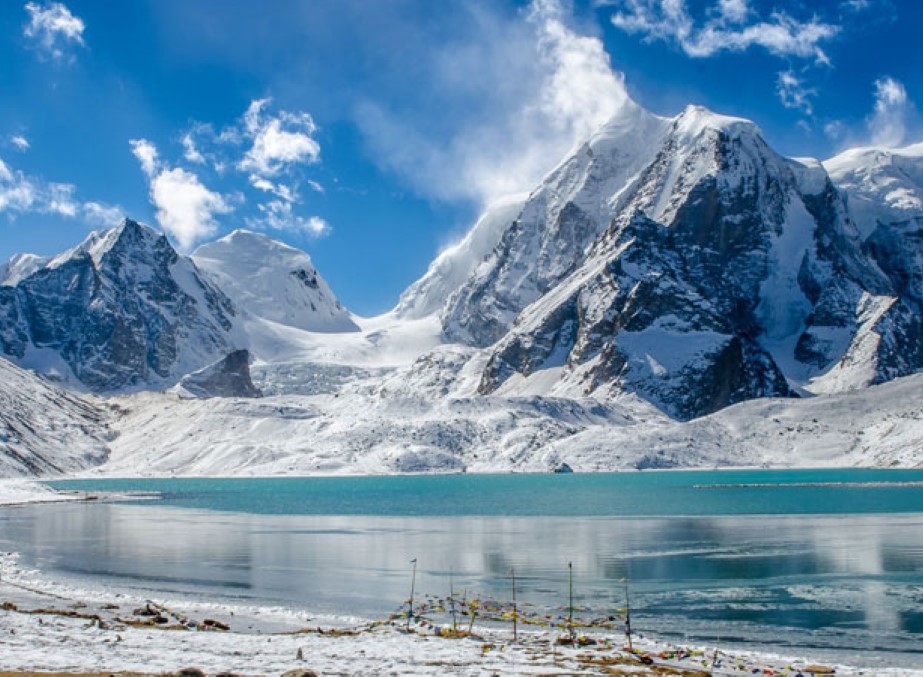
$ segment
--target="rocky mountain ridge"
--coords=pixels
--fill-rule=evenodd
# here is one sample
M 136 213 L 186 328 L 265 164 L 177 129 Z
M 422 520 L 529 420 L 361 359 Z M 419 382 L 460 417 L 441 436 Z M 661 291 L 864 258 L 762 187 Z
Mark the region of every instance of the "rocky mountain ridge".
M 851 217 L 849 201 L 857 188 L 839 190 L 820 162 L 788 160 L 773 152 L 753 123 L 690 106 L 674 119 L 657 118 L 631 104 L 549 175 L 497 237 L 497 245 L 450 296 L 440 313 L 447 337 L 485 348 L 490 352 L 479 391 L 489 394 L 511 379 L 526 381 L 541 371 L 544 384 L 606 398 L 626 390 L 638 393 L 675 417 L 691 419 L 744 399 L 846 390 L 884 381 L 923 369 L 921 318 L 909 268 L 920 271 L 918 224 L 895 245 L 893 233 L 908 230 L 896 223 L 881 223 L 872 235 L 863 236 Z
M 29 271 L 20 270 L 0 288 L 0 351 L 20 364 L 96 392 L 111 392 L 162 386 L 226 353 L 234 345 L 233 324 L 236 311 L 226 296 L 205 278 L 190 260 L 177 254 L 164 235 L 127 218 L 119 227 L 90 235 L 81 245 L 50 259 L 35 263 Z
M 579 470 L 712 463 L 835 463 L 841 442 L 854 462 L 915 463 L 900 445 L 920 434 L 918 403 L 881 402 L 889 450 L 880 450 L 855 426 L 876 418 L 869 386 L 895 380 L 875 393 L 903 398 L 913 394 L 923 358 L 923 144 L 898 150 L 858 149 L 825 161 L 783 158 L 770 147 L 755 124 L 691 106 L 673 118 L 657 117 L 630 103 L 546 177 L 534 191 L 491 207 L 461 242 L 441 254 L 388 315 L 358 319 L 341 306 L 306 254 L 264 236 L 239 230 L 182 258 L 162 235 L 131 220 L 51 259 L 22 254 L 0 267 L 0 354 L 70 386 L 114 396 L 119 408 L 112 420 L 58 394 L 45 398 L 63 421 L 72 415 L 103 452 L 87 455 L 128 473 L 136 456 L 164 472 L 378 472 L 543 469 L 565 461 Z M 720 436 L 736 432 L 748 415 L 766 410 L 787 412 L 756 441 L 740 453 L 724 450 Z M 41 460 L 15 462 L 20 472 L 51 472 L 72 466 L 40 452 Z M 48 416 L 41 406 L 20 408 L 15 430 L 39 429 Z M 830 440 L 817 454 L 796 439 L 798 431 Z M 697 450 L 691 432 L 717 430 L 707 453 Z M 25 390 L 44 393 L 48 383 L 40 379 Z M 849 421 L 836 418 L 839 405 L 850 409 Z M 142 449 L 153 436 L 161 441 L 157 449 Z M 818 414 L 839 421 L 823 427 Z

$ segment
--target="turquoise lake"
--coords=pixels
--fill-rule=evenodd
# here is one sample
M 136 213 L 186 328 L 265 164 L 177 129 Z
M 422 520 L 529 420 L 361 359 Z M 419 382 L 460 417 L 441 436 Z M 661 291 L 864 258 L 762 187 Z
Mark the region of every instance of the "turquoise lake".
M 417 559 L 417 592 L 443 595 L 452 589 L 506 599 L 510 569 L 515 569 L 519 600 L 538 609 L 559 610 L 566 599 L 569 561 L 573 566 L 575 601 L 593 614 L 606 614 L 625 606 L 625 578 L 630 584 L 633 629 L 669 639 L 773 648 L 781 652 L 848 657 L 858 664 L 923 665 L 923 471 L 857 470 L 737 470 L 554 475 L 430 476 L 249 479 L 161 479 L 64 481 L 51 483 L 66 490 L 155 492 L 157 499 L 33 506 L 0 511 L 0 549 L 20 551 L 24 563 L 73 582 L 104 581 L 153 596 L 189 595 L 371 618 L 382 617 L 397 609 L 409 593 L 412 559 Z

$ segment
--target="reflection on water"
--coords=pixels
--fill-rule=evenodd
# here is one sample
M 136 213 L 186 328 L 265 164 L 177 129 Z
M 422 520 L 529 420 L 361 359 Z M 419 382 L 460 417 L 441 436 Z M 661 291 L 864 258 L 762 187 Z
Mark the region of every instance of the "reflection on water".
M 691 639 L 764 642 L 768 636 L 778 645 L 912 652 L 923 646 L 923 522 L 920 515 L 740 516 L 678 518 L 285 516 L 206 511 L 149 505 L 83 504 L 29 507 L 0 512 L 0 548 L 21 551 L 25 563 L 59 575 L 110 577 L 119 585 L 167 594 L 182 591 L 332 612 L 382 616 L 395 609 L 408 594 L 412 558 L 418 558 L 417 590 L 447 594 L 451 575 L 456 588 L 505 598 L 510 567 L 516 570 L 520 599 L 539 605 L 558 606 L 566 599 L 568 561 L 573 562 L 577 602 L 603 612 L 624 606 L 624 577 L 631 580 L 634 627 L 664 635 Z

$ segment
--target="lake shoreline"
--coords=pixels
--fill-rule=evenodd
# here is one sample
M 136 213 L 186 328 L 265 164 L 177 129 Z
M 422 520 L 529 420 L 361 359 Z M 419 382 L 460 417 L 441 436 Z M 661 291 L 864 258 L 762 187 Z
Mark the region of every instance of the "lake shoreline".
M 519 626 L 519 642 L 513 642 L 510 624 L 474 625 L 474 637 L 453 640 L 436 634 L 441 625 L 420 617 L 407 632 L 405 615 L 371 619 L 366 615 L 347 616 L 317 611 L 316 603 L 302 602 L 303 609 L 240 604 L 219 595 L 138 591 L 96 574 L 75 579 L 22 565 L 17 553 L 0 554 L 0 621 L 0 663 L 13 674 L 48 673 L 83 675 L 123 673 L 168 674 L 193 665 L 209 673 L 278 674 L 297 669 L 313 669 L 319 674 L 482 675 L 486 673 L 511 674 L 601 674 L 646 674 L 637 656 L 624 652 L 625 637 L 619 627 L 584 630 L 596 644 L 574 647 L 557 645 L 563 630 Z M 807 668 L 836 667 L 836 675 L 923 675 L 923 671 L 900 666 L 919 664 L 906 654 L 889 654 L 888 650 L 839 652 L 835 648 L 811 649 L 808 631 L 804 631 L 804 647 L 800 641 L 783 647 L 782 636 L 764 635 L 765 641 L 726 642 L 719 650 L 715 676 L 770 671 L 776 674 L 825 674 Z M 701 639 L 685 640 L 676 631 L 635 637 L 636 644 L 660 667 L 691 675 L 711 670 L 716 648 Z M 88 495 L 60 493 L 37 481 L 0 480 L 0 503 L 5 507 L 35 505 L 42 516 L 57 502 L 86 502 Z M 150 617 L 165 617 L 164 623 L 150 624 Z M 659 627 L 648 617 L 644 630 Z M 100 503 L 106 503 L 106 494 L 94 492 Z M 62 505 L 58 512 L 70 514 L 71 508 Z M 146 608 L 155 616 L 135 613 Z
M 20 568 L 14 553 L 0 555 L 0 651 L 6 675 L 53 673 L 60 676 L 108 674 L 171 674 L 192 666 L 208 674 L 283 674 L 290 670 L 313 670 L 320 674 L 364 675 L 382 673 L 405 675 L 562 674 L 651 674 L 648 670 L 670 670 L 679 675 L 735 675 L 772 670 L 773 674 L 804 675 L 834 674 L 845 676 L 871 675 L 922 676 L 923 671 L 897 667 L 870 669 L 779 655 L 771 651 L 730 650 L 711 646 L 681 646 L 647 636 L 635 636 L 636 654 L 625 650 L 625 636 L 620 632 L 586 632 L 587 644 L 567 647 L 558 643 L 562 631 L 521 629 L 515 642 L 510 627 L 477 627 L 470 637 L 450 638 L 437 634 L 439 629 L 412 623 L 408 632 L 404 618 L 374 622 L 311 616 L 285 616 L 280 610 L 214 605 L 179 600 L 157 603 L 127 591 L 111 589 L 73 589 L 36 571 Z M 271 630 L 243 631 L 244 624 L 263 615 Z M 160 627 L 143 614 L 149 609 L 168 618 Z

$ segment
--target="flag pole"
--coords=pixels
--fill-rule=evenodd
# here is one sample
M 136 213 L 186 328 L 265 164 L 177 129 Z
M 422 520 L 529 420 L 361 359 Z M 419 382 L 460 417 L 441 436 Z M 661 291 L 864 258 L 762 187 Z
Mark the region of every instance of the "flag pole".
M 628 579 L 626 576 L 625 581 L 626 612 L 626 631 L 628 642 L 629 650 L 633 651 L 630 620 L 630 608 L 629 585 Z
M 514 642 L 518 642 L 517 627 L 517 616 L 516 593 L 516 586 L 515 571 L 512 567 L 510 570 L 512 591 L 512 617 L 514 637 Z
M 412 582 L 408 613 L 407 622 L 406 626 L 409 631 L 410 625 L 413 615 L 413 605 L 415 589 L 415 577 L 417 565 L 417 557 L 410 561 L 412 562 L 413 566 Z
M 452 625 L 453 633 L 457 635 L 457 615 L 454 596 L 454 569 L 450 569 L 450 586 L 449 597 L 452 619 Z
M 568 619 L 569 631 L 572 638 L 575 635 L 573 621 L 573 579 L 572 562 L 568 562 L 569 574 L 569 615 Z

